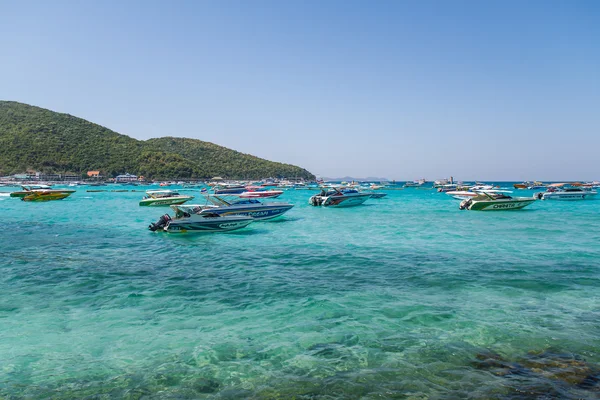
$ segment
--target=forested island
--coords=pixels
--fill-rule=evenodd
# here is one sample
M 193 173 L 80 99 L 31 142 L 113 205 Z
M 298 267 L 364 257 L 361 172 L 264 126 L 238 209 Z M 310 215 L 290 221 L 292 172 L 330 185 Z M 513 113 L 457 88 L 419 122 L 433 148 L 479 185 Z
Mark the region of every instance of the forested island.
M 31 171 L 40 171 L 46 173 L 66 173 L 83 174 L 89 170 L 100 170 L 105 177 L 112 177 L 126 172 L 152 179 L 208 179 L 214 175 L 230 179 L 258 179 L 268 177 L 300 178 L 310 180 L 315 179 L 314 175 L 301 167 L 267 160 L 196 139 L 165 137 L 146 140 L 138 140 L 77 117 L 21 103 L 9 101 L 0 101 L 0 176 Z

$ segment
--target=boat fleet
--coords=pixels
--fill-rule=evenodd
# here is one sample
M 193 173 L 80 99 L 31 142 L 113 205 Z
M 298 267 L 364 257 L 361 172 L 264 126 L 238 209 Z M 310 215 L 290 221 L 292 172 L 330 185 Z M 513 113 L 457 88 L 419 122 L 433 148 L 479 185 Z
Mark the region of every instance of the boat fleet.
M 536 192 L 531 197 L 513 196 L 512 190 L 478 182 L 472 184 L 456 183 L 451 179 L 437 180 L 431 185 L 426 185 L 427 181 L 423 179 L 408 182 L 402 186 L 388 183 L 368 184 L 354 182 L 306 184 L 291 185 L 283 187 L 279 184 L 231 183 L 220 183 L 211 185 L 193 184 L 182 185 L 186 191 L 200 189 L 200 201 L 189 204 L 196 196 L 169 189 L 147 190 L 144 197 L 138 202 L 141 207 L 169 207 L 174 211 L 171 215 L 165 214 L 149 225 L 149 229 L 154 232 L 180 233 L 187 232 L 225 232 L 244 228 L 256 221 L 264 221 L 279 218 L 295 206 L 287 202 L 271 201 L 291 189 L 312 189 L 320 192 L 309 197 L 308 204 L 315 207 L 328 208 L 346 208 L 360 206 L 370 199 L 380 199 L 387 195 L 386 190 L 423 189 L 433 189 L 454 199 L 460 200 L 459 209 L 474 211 L 495 211 L 520 210 L 540 200 L 556 200 L 569 201 L 594 199 L 600 186 L 599 182 L 587 183 L 564 183 L 546 184 L 536 181 L 513 184 L 513 190 L 530 190 L 545 189 L 545 192 Z M 10 193 L 10 197 L 18 198 L 26 202 L 42 202 L 66 199 L 76 190 L 70 188 L 56 189 L 48 185 L 23 185 L 21 189 Z

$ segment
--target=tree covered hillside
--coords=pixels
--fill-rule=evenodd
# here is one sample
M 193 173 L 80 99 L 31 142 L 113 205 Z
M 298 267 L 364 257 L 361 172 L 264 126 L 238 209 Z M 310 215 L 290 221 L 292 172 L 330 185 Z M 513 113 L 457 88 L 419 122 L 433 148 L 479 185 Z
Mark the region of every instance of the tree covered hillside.
M 218 175 L 232 179 L 241 178 L 256 179 L 266 177 L 299 177 L 307 179 L 315 179 L 311 173 L 297 166 L 273 162 L 242 153 L 200 140 L 169 137 L 140 141 L 77 117 L 15 102 L 0 101 L 0 176 L 33 170 L 49 173 L 84 173 L 89 170 L 99 170 L 108 177 L 126 172 L 156 179 L 193 178 L 202 179 Z

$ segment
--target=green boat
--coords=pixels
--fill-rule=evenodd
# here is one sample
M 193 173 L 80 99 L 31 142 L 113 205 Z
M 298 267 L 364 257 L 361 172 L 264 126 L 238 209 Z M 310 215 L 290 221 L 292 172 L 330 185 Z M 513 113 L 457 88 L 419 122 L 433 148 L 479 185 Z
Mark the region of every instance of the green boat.
M 194 196 L 182 195 L 176 192 L 169 190 L 156 190 L 152 191 L 147 191 L 145 197 L 140 201 L 139 206 L 163 206 L 178 205 L 183 204 L 188 201 L 194 198 Z
M 502 193 L 482 192 L 476 196 L 465 200 L 460 203 L 459 209 L 463 210 L 492 211 L 517 210 L 522 209 L 536 201 L 536 199 L 532 197 L 512 197 Z

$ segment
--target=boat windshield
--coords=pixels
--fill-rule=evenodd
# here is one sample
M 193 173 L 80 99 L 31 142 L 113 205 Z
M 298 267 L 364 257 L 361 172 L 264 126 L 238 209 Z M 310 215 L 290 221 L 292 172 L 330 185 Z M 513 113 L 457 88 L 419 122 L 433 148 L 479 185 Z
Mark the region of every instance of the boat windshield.
M 255 199 L 248 198 L 248 199 L 243 198 L 236 201 L 233 201 L 231 204 L 241 205 L 246 204 L 262 204 L 261 202 Z

